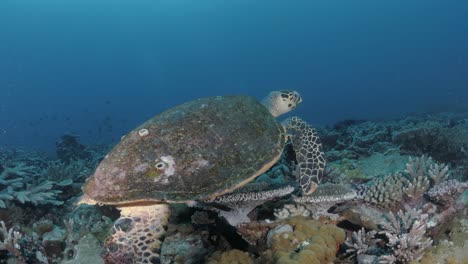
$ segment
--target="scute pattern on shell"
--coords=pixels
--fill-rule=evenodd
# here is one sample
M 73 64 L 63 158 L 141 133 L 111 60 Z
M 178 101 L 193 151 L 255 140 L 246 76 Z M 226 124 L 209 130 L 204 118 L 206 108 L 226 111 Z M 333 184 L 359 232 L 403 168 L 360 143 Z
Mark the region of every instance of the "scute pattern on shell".
M 105 204 L 121 204 L 145 201 L 159 201 L 178 202 L 215 197 L 245 184 L 271 167 L 280 157 L 285 144 L 284 127 L 255 98 L 248 96 L 219 96 L 199 99 L 174 107 L 152 118 L 125 136 L 122 140 L 99 165 L 95 173 L 84 186 L 84 192 L 92 199 Z M 173 162 L 165 169 L 157 164 L 164 161 L 164 157 L 170 157 Z M 142 138 L 138 132 L 145 128 L 150 132 Z

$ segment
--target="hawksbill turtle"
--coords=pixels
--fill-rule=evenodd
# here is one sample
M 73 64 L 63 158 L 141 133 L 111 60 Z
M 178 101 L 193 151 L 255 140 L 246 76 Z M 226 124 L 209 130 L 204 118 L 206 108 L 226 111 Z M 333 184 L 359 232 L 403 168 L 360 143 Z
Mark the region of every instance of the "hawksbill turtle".
M 170 214 L 169 203 L 190 203 L 197 200 L 210 200 L 241 187 L 266 171 L 276 163 L 280 157 L 287 141 L 291 140 L 296 152 L 297 165 L 296 172 L 303 194 L 310 194 L 316 189 L 324 172 L 326 164 L 320 141 L 315 130 L 298 117 L 287 118 L 282 124 L 275 118 L 295 108 L 303 100 L 297 91 L 273 91 L 261 102 L 250 96 L 221 96 L 198 99 L 180 105 L 161 113 L 150 119 L 129 133 L 109 152 L 83 186 L 84 195 L 79 203 L 116 205 L 121 211 L 121 215 L 114 225 L 114 233 L 108 244 L 108 259 L 117 258 L 127 258 L 136 263 L 160 263 L 159 251 Z

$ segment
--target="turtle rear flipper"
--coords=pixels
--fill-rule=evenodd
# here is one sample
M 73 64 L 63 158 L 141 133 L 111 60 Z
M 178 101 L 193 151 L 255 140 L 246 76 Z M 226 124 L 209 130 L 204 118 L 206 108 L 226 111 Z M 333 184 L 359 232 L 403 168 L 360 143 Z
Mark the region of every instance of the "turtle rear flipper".
M 160 252 L 164 235 L 166 231 L 170 214 L 169 204 L 154 204 L 148 205 L 128 206 L 119 208 L 121 211 L 121 217 L 114 223 L 112 235 L 107 239 L 104 248 L 104 257 L 105 263 L 160 263 Z
M 291 117 L 282 122 L 287 134 L 291 140 L 296 154 L 297 166 L 295 173 L 298 179 L 304 194 L 308 195 L 314 192 L 323 177 L 326 164 L 325 156 L 321 142 L 319 137 L 317 131 L 304 121 L 297 117 Z

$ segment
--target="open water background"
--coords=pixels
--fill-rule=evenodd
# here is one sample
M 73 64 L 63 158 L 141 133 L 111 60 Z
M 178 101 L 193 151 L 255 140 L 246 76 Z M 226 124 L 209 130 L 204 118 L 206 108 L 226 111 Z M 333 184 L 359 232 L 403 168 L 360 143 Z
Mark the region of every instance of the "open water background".
M 468 1 L 406 0 L 315 1 L 241 0 L 230 1 L 210 0 L 143 0 L 135 1 L 113 0 L 1 0 L 0 5 L 0 146 L 53 150 L 55 142 L 63 133 L 79 134 L 83 143 L 110 143 L 155 114 L 185 101 L 204 96 L 232 94 L 250 94 L 260 99 L 272 90 L 293 89 L 301 92 L 305 102 L 294 112 L 314 125 L 325 125 L 349 118 L 364 119 L 389 118 L 414 112 L 427 113 L 438 111 L 463 111 L 468 107 Z

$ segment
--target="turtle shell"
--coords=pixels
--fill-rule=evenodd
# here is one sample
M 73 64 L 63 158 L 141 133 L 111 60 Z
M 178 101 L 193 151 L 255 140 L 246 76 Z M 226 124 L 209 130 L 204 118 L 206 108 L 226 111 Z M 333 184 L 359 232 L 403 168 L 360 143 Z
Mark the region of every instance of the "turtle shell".
M 280 157 L 284 147 L 285 139 L 283 127 L 269 112 L 266 108 L 251 96 L 220 96 L 204 98 L 188 102 L 168 110 L 150 119 L 124 137 L 98 166 L 94 174 L 88 179 L 83 187 L 85 194 L 94 201 L 106 204 L 120 204 L 155 201 L 172 202 L 183 202 L 198 199 L 209 199 L 231 191 L 249 182 L 272 166 Z

